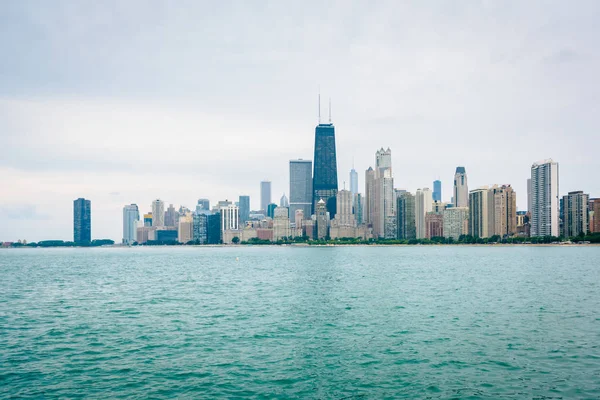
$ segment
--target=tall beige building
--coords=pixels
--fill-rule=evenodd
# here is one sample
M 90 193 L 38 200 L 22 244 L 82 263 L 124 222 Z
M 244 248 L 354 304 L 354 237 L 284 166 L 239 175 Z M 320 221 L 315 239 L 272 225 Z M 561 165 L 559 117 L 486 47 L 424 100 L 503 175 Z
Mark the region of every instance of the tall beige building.
M 278 207 L 274 209 L 273 228 L 273 238 L 275 241 L 292 236 L 290 225 L 290 221 L 288 216 L 288 212 L 289 212 L 287 207 Z
M 499 187 L 495 184 L 490 190 L 494 198 L 493 202 L 494 206 L 494 229 L 493 234 L 502 237 L 506 237 L 513 236 L 516 232 L 516 224 L 517 220 L 516 215 L 516 193 L 510 185 L 503 185 Z
M 192 240 L 193 240 L 193 217 L 191 212 L 187 212 L 183 215 L 180 215 L 178 221 L 178 241 L 185 244 Z
M 415 215 L 416 237 L 418 239 L 426 238 L 426 220 L 425 222 L 426 213 L 432 211 L 432 206 L 433 202 L 432 191 L 428 188 L 424 188 L 422 189 L 417 189 L 415 197 Z

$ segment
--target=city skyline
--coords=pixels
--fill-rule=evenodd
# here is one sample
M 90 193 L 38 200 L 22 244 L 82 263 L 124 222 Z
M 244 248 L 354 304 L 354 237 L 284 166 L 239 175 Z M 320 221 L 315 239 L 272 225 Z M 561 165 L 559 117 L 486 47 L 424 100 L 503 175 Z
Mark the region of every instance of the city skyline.
M 239 6 L 258 21 L 281 21 L 267 37 L 241 21 L 224 5 L 216 11 L 218 18 L 201 19 L 214 29 L 216 40 L 203 38 L 193 27 L 199 22 L 172 8 L 159 37 L 151 34 L 161 13 L 122 4 L 113 10 L 101 4 L 91 11 L 66 12 L 64 8 L 41 4 L 27 8 L 27 1 L 8 4 L 3 15 L 10 23 L 0 43 L 10 63 L 5 64 L 0 80 L 0 188 L 0 240 L 70 239 L 73 227 L 62 222 L 72 217 L 72 200 L 79 197 L 93 200 L 93 236 L 120 239 L 122 206 L 135 202 L 144 214 L 153 198 L 193 209 L 198 198 L 208 196 L 212 202 L 249 195 L 252 209 L 257 209 L 259 179 L 270 178 L 274 195 L 288 194 L 288 161 L 299 158 L 312 160 L 316 117 L 315 97 L 319 87 L 334 104 L 339 189 L 353 166 L 359 174 L 360 192 L 364 192 L 364 173 L 378 147 L 393 149 L 394 186 L 414 192 L 440 178 L 444 202 L 449 200 L 456 165 L 466 166 L 470 187 L 510 183 L 517 193 L 518 209 L 526 210 L 526 181 L 532 162 L 550 157 L 561 162 L 560 196 L 578 189 L 597 197 L 600 184 L 593 174 L 600 166 L 593 150 L 600 124 L 595 116 L 593 82 L 600 63 L 593 39 L 599 4 L 579 2 L 575 7 L 564 5 L 456 5 L 452 14 L 424 5 L 329 6 L 318 16 L 303 10 L 287 20 L 290 11 L 277 4 L 267 13 Z M 151 36 L 133 35 L 114 16 L 139 21 L 139 30 Z M 240 27 L 222 35 L 222 18 Z M 155 43 L 172 56 L 157 62 Z M 299 25 L 303 18 L 314 25 L 308 37 Z M 201 7 L 191 8 L 186 14 L 202 16 Z M 213 67 L 200 62 L 207 57 L 216 59 Z M 103 51 L 91 52 L 89 44 L 96 42 Z M 41 59 L 47 60 L 43 68 L 31 69 Z M 76 49 L 68 59 L 56 55 Z M 184 31 L 191 42 L 178 42 Z M 113 28 L 107 36 L 102 22 Z M 331 17 L 345 14 L 349 19 Z

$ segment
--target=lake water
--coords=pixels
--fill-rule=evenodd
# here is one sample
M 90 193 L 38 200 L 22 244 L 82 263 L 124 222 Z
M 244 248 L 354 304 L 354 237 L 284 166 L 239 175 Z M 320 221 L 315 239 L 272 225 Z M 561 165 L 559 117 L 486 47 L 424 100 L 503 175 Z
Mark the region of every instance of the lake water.
M 36 249 L 0 250 L 0 398 L 276 398 L 373 399 L 390 398 L 515 398 L 600 398 L 600 247 L 507 247 L 417 246 L 409 247 L 333 247 L 287 248 L 283 247 Z

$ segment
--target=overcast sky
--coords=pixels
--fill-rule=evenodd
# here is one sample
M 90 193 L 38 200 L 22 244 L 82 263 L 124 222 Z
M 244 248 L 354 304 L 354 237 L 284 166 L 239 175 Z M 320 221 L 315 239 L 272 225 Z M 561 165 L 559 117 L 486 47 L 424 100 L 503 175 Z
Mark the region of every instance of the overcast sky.
M 457 165 L 465 165 L 470 189 L 489 184 L 513 184 L 521 210 L 526 208 L 526 183 L 532 162 L 550 157 L 560 163 L 560 194 L 577 189 L 600 197 L 600 55 L 600 1 L 330 1 L 209 1 L 17 1 L 4 2 L 0 11 L 0 240 L 72 239 L 72 201 L 81 196 L 92 200 L 92 238 L 122 239 L 122 205 L 136 202 L 147 213 L 154 198 L 192 208 L 199 197 L 236 200 L 241 193 L 251 195 L 251 207 L 259 208 L 259 182 L 264 179 L 273 181 L 273 201 L 289 191 L 289 158 L 312 159 L 319 87 L 323 98 L 323 116 L 327 119 L 327 98 L 332 97 L 332 118 L 336 128 L 339 186 L 343 186 L 353 162 L 359 174 L 359 189 L 364 192 L 364 170 L 373 164 L 376 150 L 383 147 L 392 149 L 395 186 L 413 191 L 442 179 L 444 200 L 450 201 L 454 171 Z

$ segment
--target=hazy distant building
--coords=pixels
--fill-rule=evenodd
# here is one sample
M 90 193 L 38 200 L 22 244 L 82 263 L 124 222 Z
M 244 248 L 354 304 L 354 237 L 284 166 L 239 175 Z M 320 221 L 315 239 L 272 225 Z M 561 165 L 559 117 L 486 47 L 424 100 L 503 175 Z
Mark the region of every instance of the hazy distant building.
M 239 208 L 239 220 L 240 226 L 244 227 L 246 223 L 250 218 L 250 197 L 246 195 L 240 195 L 238 204 Z
M 564 237 L 573 237 L 582 234 L 587 234 L 588 228 L 588 216 L 589 195 L 584 193 L 581 191 L 573 191 L 564 196 L 563 197 L 563 205 L 564 209 L 563 214 L 563 223 Z
M 459 165 L 456 169 L 454 180 L 453 203 L 455 207 L 469 207 L 469 194 L 467 181 L 467 177 L 465 167 Z
M 151 227 L 152 225 L 152 213 L 150 212 L 151 213 L 144 214 L 144 226 L 147 227 Z
M 173 205 L 171 203 L 165 212 L 164 217 L 164 225 L 170 227 L 177 227 L 178 225 L 179 214 L 175 209 Z
M 91 201 L 83 198 L 74 199 L 74 242 L 77 244 L 85 244 L 91 242 Z
M 125 205 L 123 208 L 123 236 L 122 243 L 126 245 L 130 245 L 136 242 L 137 236 L 137 232 L 138 222 L 140 219 L 138 206 L 135 203 L 130 205 Z
M 373 214 L 375 199 L 375 172 L 371 166 L 365 171 L 365 200 L 363 210 L 363 223 L 372 226 L 374 217 Z
M 161 227 L 165 226 L 164 215 L 164 203 L 161 199 L 157 199 L 152 202 L 152 226 L 155 227 Z
M 442 190 L 441 181 L 439 180 L 435 180 L 433 183 L 433 194 L 432 194 L 434 203 L 436 201 L 441 202 L 442 200 Z
M 443 219 L 443 223 L 444 237 L 448 238 L 452 238 L 457 241 L 461 235 L 468 235 L 468 226 L 469 208 L 465 207 L 451 207 L 444 210 Z
M 428 188 L 424 188 L 422 189 L 417 189 L 415 197 L 415 215 L 416 237 L 419 239 L 426 238 L 426 226 L 425 219 L 426 213 L 432 211 L 432 191 Z
M 559 236 L 559 168 L 558 163 L 549 159 L 534 163 L 531 168 L 531 207 L 530 228 L 532 237 L 541 236 Z
M 290 197 L 289 202 L 290 216 L 295 215 L 296 210 L 302 210 L 305 218 L 309 218 L 312 214 L 312 197 L 313 193 L 312 186 L 312 161 L 299 159 L 297 160 L 291 160 L 289 165 L 290 169 Z
M 289 206 L 289 202 L 287 197 L 284 193 L 280 199 L 280 205 L 278 206 L 288 208 Z
M 416 239 L 415 207 L 415 196 L 408 192 L 399 192 L 396 198 L 396 216 L 397 238 L 400 239 Z
M 203 198 L 198 200 L 196 208 L 196 212 L 199 212 L 203 210 L 208 211 L 210 210 L 210 201 L 207 199 L 206 199 Z
M 313 208 L 316 209 L 317 203 L 322 199 L 325 203 L 331 219 L 336 215 L 336 196 L 338 189 L 337 169 L 335 135 L 335 129 L 333 124 L 330 122 L 326 124 L 319 123 L 315 130 L 315 135 L 314 156 L 313 160 L 314 164 L 313 181 L 313 193 L 312 200 Z
M 272 202 L 271 197 L 271 182 L 269 181 L 262 181 L 260 185 L 260 194 L 261 192 L 260 204 L 261 210 L 265 211 L 266 213 L 268 205 Z
M 353 199 L 358 192 L 358 175 L 357 171 L 353 168 L 352 168 L 349 175 L 350 181 L 350 191 L 352 195 Z

